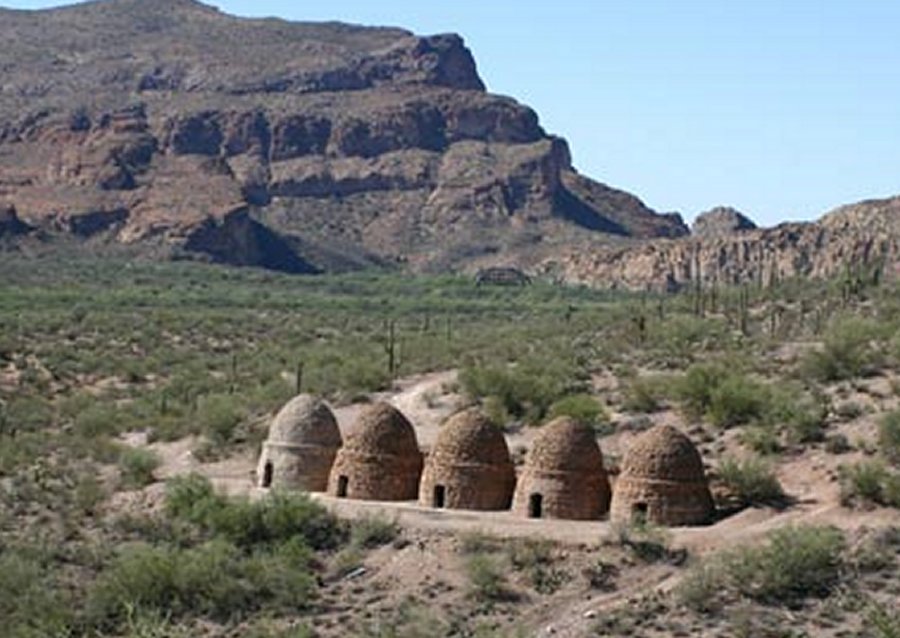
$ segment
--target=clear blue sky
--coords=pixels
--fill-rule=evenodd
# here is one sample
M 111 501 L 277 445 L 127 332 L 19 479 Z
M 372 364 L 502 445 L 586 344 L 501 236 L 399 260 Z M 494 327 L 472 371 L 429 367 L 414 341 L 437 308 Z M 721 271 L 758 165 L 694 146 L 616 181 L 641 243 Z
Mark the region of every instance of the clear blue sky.
M 569 139 L 577 169 L 601 181 L 631 191 L 660 211 L 678 210 L 687 218 L 718 204 L 733 205 L 763 224 L 812 218 L 838 205 L 868 198 L 900 194 L 900 2 L 889 0 L 460 0 L 370 0 L 290 1 L 208 0 L 226 12 L 250 16 L 273 15 L 300 20 L 339 20 L 356 23 L 401 26 L 422 34 L 453 31 L 462 34 L 475 55 L 481 75 L 492 92 L 510 95 L 536 109 L 546 130 Z M 60 2 L 0 0 L 5 7 L 34 8 Z

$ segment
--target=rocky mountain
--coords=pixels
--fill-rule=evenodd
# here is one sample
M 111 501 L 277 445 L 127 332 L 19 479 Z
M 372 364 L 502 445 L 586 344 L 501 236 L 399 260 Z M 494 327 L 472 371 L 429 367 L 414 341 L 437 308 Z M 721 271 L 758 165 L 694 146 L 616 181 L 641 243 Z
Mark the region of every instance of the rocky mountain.
M 399 263 L 418 270 L 458 267 L 479 259 L 521 261 L 579 241 L 684 236 L 688 231 L 678 215 L 658 215 L 633 196 L 587 178 L 574 170 L 566 142 L 544 132 L 534 111 L 512 99 L 488 93 L 461 38 L 453 34 L 421 37 L 400 29 L 232 17 L 192 0 L 96 0 L 69 7 L 40 11 L 0 11 L 0 184 L 1 232 L 21 234 L 25 228 L 86 239 L 92 248 L 121 243 L 158 255 L 200 254 L 226 263 L 258 265 L 299 272 Z
M 699 281 L 706 285 L 742 284 L 747 283 L 764 285 L 794 277 L 831 277 L 844 274 L 849 269 L 877 268 L 885 278 L 900 278 L 900 196 L 888 199 L 867 201 L 843 207 L 829 213 L 816 222 L 783 224 L 769 229 L 758 229 L 616 246 L 597 247 L 592 250 L 568 251 L 543 262 L 539 268 L 564 279 L 601 287 L 662 290 L 676 290 Z

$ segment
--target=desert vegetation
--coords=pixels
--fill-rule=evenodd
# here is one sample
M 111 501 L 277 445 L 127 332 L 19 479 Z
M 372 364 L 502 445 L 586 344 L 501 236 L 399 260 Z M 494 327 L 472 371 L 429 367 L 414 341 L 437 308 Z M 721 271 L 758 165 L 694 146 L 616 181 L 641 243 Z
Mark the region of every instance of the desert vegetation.
M 170 476 L 157 449 L 168 442 L 189 442 L 188 452 L 202 465 L 255 456 L 272 413 L 299 390 L 322 395 L 337 407 L 359 402 L 412 374 L 459 369 L 455 391 L 515 435 L 563 414 L 593 427 L 614 471 L 619 460 L 617 444 L 661 419 L 678 421 L 700 447 L 721 517 L 749 509 L 789 513 L 803 503 L 796 467 L 833 492 L 834 504 L 849 519 L 878 511 L 893 522 L 900 504 L 900 317 L 894 284 L 880 280 L 845 292 L 840 282 L 783 282 L 771 287 L 696 289 L 668 296 L 600 291 L 541 282 L 523 288 L 476 288 L 468 277 L 369 274 L 304 277 L 199 264 L 4 256 L 0 258 L 0 615 L 10 637 L 63 636 L 177 637 L 191 635 L 307 636 L 528 635 L 551 617 L 542 611 L 589 597 L 610 597 L 601 618 L 572 611 L 596 635 L 658 635 L 704 631 L 712 635 L 897 635 L 897 524 L 864 531 L 825 524 L 797 524 L 710 553 L 679 548 L 678 536 L 652 528 L 622 528 L 577 547 L 534 538 L 516 540 L 427 534 L 378 516 L 342 520 L 305 495 L 277 492 L 262 500 L 224 496 L 202 475 Z M 402 599 L 374 574 L 395 560 L 421 560 L 438 551 L 447 565 Z M 681 583 L 672 591 L 656 590 L 657 579 L 673 577 Z

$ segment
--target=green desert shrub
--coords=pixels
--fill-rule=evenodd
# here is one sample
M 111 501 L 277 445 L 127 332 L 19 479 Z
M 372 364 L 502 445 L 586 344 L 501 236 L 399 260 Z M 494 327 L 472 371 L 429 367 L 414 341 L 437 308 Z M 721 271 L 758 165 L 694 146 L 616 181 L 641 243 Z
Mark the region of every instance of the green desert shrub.
M 883 464 L 873 461 L 869 461 L 841 467 L 840 475 L 841 483 L 841 500 L 846 506 L 858 503 L 880 503 L 882 499 L 882 485 L 887 474 L 886 470 Z
M 679 366 L 691 361 L 699 353 L 727 346 L 729 340 L 727 323 L 719 319 L 700 318 L 690 314 L 676 314 L 665 318 L 664 329 L 650 331 L 650 347 L 656 349 L 662 356 L 664 364 Z
M 652 413 L 660 410 L 668 393 L 667 388 L 673 383 L 670 377 L 658 375 L 636 377 L 626 384 L 624 390 L 624 398 L 622 408 L 628 412 L 637 413 Z
M 673 557 L 673 552 L 670 548 L 670 537 L 666 529 L 646 522 L 615 524 L 612 530 L 614 542 L 627 549 L 637 558 L 646 563 L 654 563 L 668 560 Z
M 762 545 L 731 550 L 709 558 L 695 566 L 676 590 L 676 594 L 681 603 L 703 613 L 716 608 L 722 598 L 734 595 L 742 596 L 763 604 L 795 606 L 810 597 L 824 597 L 831 593 L 840 583 L 844 562 L 845 541 L 841 531 L 831 527 L 809 526 L 789 526 L 771 532 Z
M 346 528 L 323 507 L 302 493 L 286 493 L 275 491 L 257 502 L 244 498 L 230 498 L 216 493 L 207 479 L 196 474 L 172 479 L 167 485 L 166 510 L 172 517 L 193 523 L 209 534 L 223 537 L 241 547 L 276 544 L 298 537 L 314 549 L 332 549 L 346 539 Z
M 231 442 L 236 429 L 244 417 L 244 412 L 236 398 L 227 394 L 215 394 L 204 396 L 198 404 L 197 423 L 200 430 L 214 446 L 224 446 Z
M 746 597 L 765 603 L 798 602 L 807 597 L 818 597 L 827 595 L 840 581 L 845 543 L 842 533 L 833 527 L 802 526 L 789 526 L 770 533 L 764 546 L 736 552 L 726 564 L 731 580 Z
M 709 392 L 709 403 L 707 409 L 707 416 L 713 425 L 724 428 L 745 424 L 760 418 L 764 413 L 767 406 L 768 393 L 767 388 L 760 383 L 740 374 L 731 374 L 720 380 Z
M 840 468 L 841 503 L 847 506 L 872 505 L 883 505 L 893 507 L 900 507 L 900 473 L 890 470 L 882 463 L 878 461 L 864 461 Z
M 378 515 L 361 517 L 351 523 L 350 542 L 354 547 L 365 548 L 374 548 L 394 542 L 400 535 L 401 529 L 397 521 Z
M 744 459 L 724 458 L 718 469 L 719 475 L 723 483 L 735 496 L 743 506 L 766 505 L 782 505 L 785 500 L 785 495 L 779 481 L 768 464 L 758 458 L 750 457 Z
M 510 417 L 525 420 L 531 423 L 541 422 L 553 404 L 567 395 L 576 394 L 583 385 L 572 367 L 551 359 L 543 360 L 530 360 L 513 366 L 501 365 L 468 366 L 460 372 L 459 381 L 466 394 L 475 399 L 493 397 Z
M 28 432 L 38 432 L 44 430 L 53 424 L 54 412 L 48 400 L 37 396 L 22 395 L 14 397 L 4 404 L 0 404 L 0 427 L 0 433 L 17 434 Z
M 151 450 L 140 448 L 122 447 L 119 458 L 118 463 L 123 486 L 127 488 L 141 488 L 155 481 L 154 472 L 160 464 L 160 458 Z
M 47 565 L 31 552 L 13 547 L 0 549 L 0 618 L 3 622 L 2 634 L 14 638 L 39 638 L 43 636 L 64 636 L 71 625 L 72 617 L 72 604 L 60 592 L 64 591 L 56 585 Z
M 764 418 L 766 421 L 783 427 L 789 441 L 796 444 L 820 442 L 824 440 L 826 420 L 829 410 L 829 402 L 823 395 L 806 393 L 802 388 L 792 384 L 786 384 L 773 390 L 767 412 Z
M 900 508 L 900 473 L 894 472 L 888 475 L 885 479 L 882 490 L 885 505 L 896 508 Z
M 302 609 L 309 601 L 315 583 L 309 567 L 310 555 L 308 548 L 300 540 L 284 543 L 273 549 L 246 553 L 224 539 L 216 539 L 192 548 L 135 544 L 122 548 L 110 566 L 104 570 L 91 590 L 88 603 L 89 617 L 100 627 L 117 626 L 130 609 L 147 609 L 176 616 L 197 615 L 220 621 L 226 621 L 242 617 L 247 613 L 262 608 L 279 611 Z
M 483 552 L 478 552 L 469 555 L 465 563 L 465 569 L 469 585 L 469 595 L 477 601 L 488 604 L 508 599 L 512 596 L 504 574 L 505 568 L 498 556 Z
M 573 394 L 558 400 L 550 406 L 548 417 L 552 418 L 563 416 L 567 416 L 587 425 L 595 428 L 609 421 L 609 416 L 604 408 L 596 398 L 588 394 Z
M 726 428 L 748 423 L 762 418 L 767 413 L 769 401 L 769 390 L 767 386 L 747 376 L 740 371 L 732 370 L 720 363 L 699 363 L 691 366 L 677 384 L 676 392 L 683 412 L 690 418 L 696 420 L 707 418 L 715 425 Z
M 551 542 L 539 539 L 521 539 L 509 543 L 506 547 L 506 554 L 513 569 L 525 574 L 530 584 L 537 592 L 545 594 L 553 593 L 561 587 L 566 578 L 565 572 L 554 567 L 554 547 Z
M 723 366 L 716 364 L 702 363 L 691 366 L 677 383 L 675 391 L 682 409 L 688 417 L 697 420 L 702 419 L 706 414 L 712 402 L 712 394 L 722 380 L 728 373 Z
M 477 530 L 464 533 L 460 536 L 459 551 L 467 555 L 479 553 L 493 553 L 503 549 L 503 540 L 486 533 Z
M 722 605 L 720 598 L 723 594 L 725 575 L 720 556 L 713 559 L 708 559 L 693 566 L 683 578 L 674 591 L 676 601 L 681 605 L 699 613 L 710 613 L 719 609 Z
M 100 403 L 94 403 L 76 415 L 74 422 L 74 430 L 78 435 L 89 438 L 95 438 L 101 436 L 111 436 L 118 432 L 120 422 L 116 408 L 112 405 Z
M 212 484 L 207 477 L 197 474 L 189 474 L 170 479 L 166 485 L 165 509 L 169 516 L 197 523 L 203 522 L 208 515 L 208 511 L 221 505 L 220 498 L 215 492 Z
M 900 410 L 896 410 L 883 416 L 879 424 L 879 447 L 882 455 L 891 463 L 896 465 L 900 465 Z
M 740 438 L 741 442 L 756 453 L 762 455 L 773 455 L 778 453 L 782 450 L 782 446 L 778 430 L 775 426 L 767 423 L 761 423 L 746 427 L 740 434 Z
M 878 361 L 878 354 L 872 343 L 883 336 L 884 326 L 875 321 L 858 317 L 845 317 L 837 320 L 829 326 L 824 336 L 822 348 L 808 353 L 801 364 L 802 371 L 811 378 L 824 382 L 829 382 L 857 378 L 868 373 Z
M 864 617 L 866 626 L 870 629 L 872 635 L 878 638 L 900 638 L 900 615 L 895 607 L 875 602 L 871 602 L 868 606 Z

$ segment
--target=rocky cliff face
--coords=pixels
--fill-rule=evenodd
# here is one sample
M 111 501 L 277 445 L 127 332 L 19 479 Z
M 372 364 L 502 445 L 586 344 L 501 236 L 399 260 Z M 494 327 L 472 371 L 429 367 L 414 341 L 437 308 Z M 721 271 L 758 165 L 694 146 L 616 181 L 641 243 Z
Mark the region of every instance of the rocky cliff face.
M 734 233 L 757 229 L 756 223 L 732 207 L 716 207 L 697 216 L 692 226 L 691 233 L 696 237 L 710 238 L 727 236 Z
M 305 272 L 378 263 L 399 263 L 422 269 L 458 266 L 479 255 L 513 261 L 536 245 L 553 244 L 562 236 L 678 237 L 688 231 L 678 216 L 659 216 L 635 198 L 575 173 L 565 141 L 546 134 L 533 111 L 511 99 L 486 93 L 472 57 L 457 35 L 419 37 L 404 30 L 233 18 L 191 0 L 97 0 L 72 7 L 46 11 L 0 11 L 0 205 L 14 206 L 18 220 L 27 227 L 154 248 L 165 247 L 208 255 L 216 260 Z
M 830 277 L 843 274 L 850 268 L 870 267 L 879 269 L 886 278 L 900 277 L 900 196 L 889 199 L 868 201 L 834 210 L 815 223 L 784 224 L 771 229 L 758 229 L 712 236 L 653 241 L 614 247 L 606 246 L 566 253 L 561 257 L 544 260 L 542 269 L 561 274 L 565 279 L 602 287 L 662 290 L 675 290 L 698 281 L 711 285 L 752 283 L 763 285 L 794 277 Z

